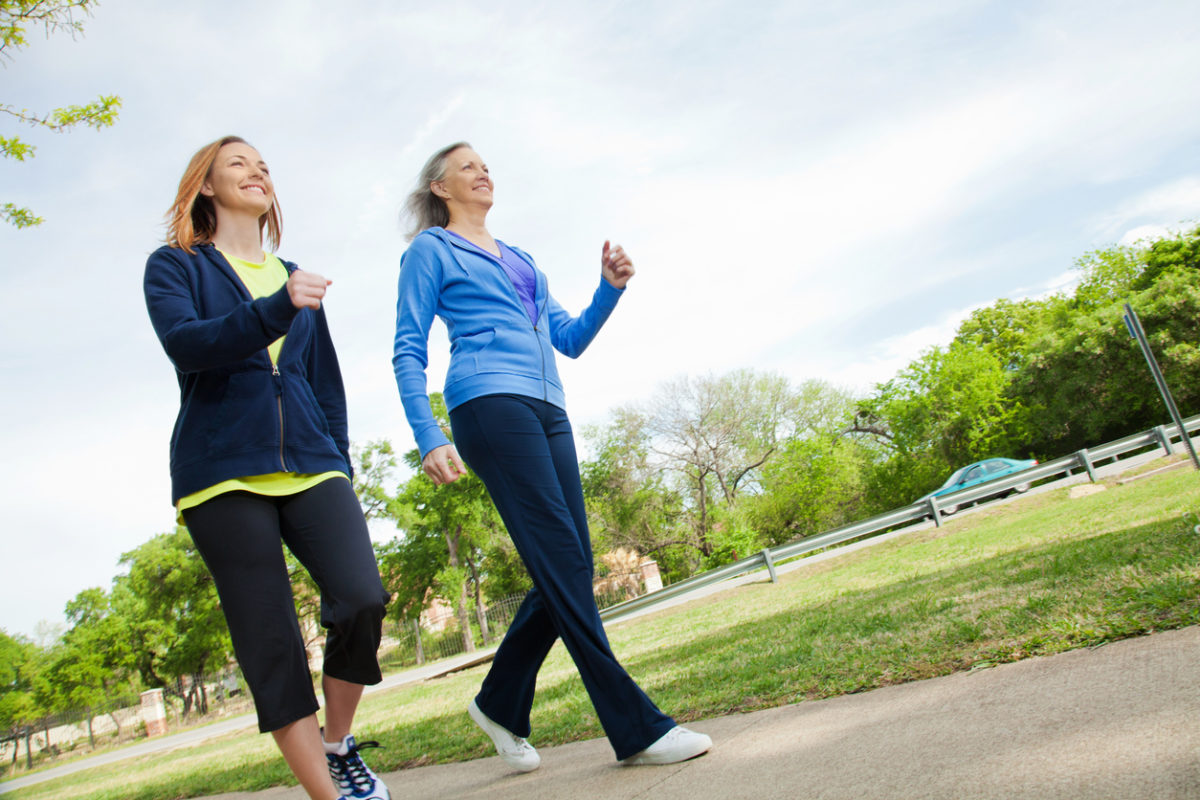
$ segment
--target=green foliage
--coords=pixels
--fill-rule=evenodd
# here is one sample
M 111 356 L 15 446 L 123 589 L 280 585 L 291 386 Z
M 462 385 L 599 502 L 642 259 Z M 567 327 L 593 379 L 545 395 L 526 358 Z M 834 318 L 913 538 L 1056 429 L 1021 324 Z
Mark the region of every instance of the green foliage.
M 29 227 L 38 225 L 42 223 L 44 219 L 33 214 L 29 209 L 18 207 L 14 204 L 6 202 L 0 205 L 0 219 L 13 225 L 18 228 Z
M 762 546 L 775 546 L 791 540 L 827 531 L 860 518 L 868 504 L 866 478 L 872 463 L 872 453 L 857 440 L 843 437 L 833 438 L 811 438 L 790 441 L 764 469 L 763 492 L 749 501 L 746 508 L 748 521 L 761 535 Z
M 397 621 L 417 619 L 433 597 L 439 597 L 456 607 L 463 637 L 471 635 L 467 607 L 473 603 L 478 618 L 487 598 L 498 598 L 529 587 L 529 581 L 481 480 L 471 473 L 450 484 L 437 486 L 421 471 L 420 454 L 412 449 L 403 459 L 414 474 L 398 487 L 393 497 L 380 487 L 390 476 L 390 464 L 359 495 L 386 501 L 379 514 L 394 521 L 402 533 L 390 542 L 376 545 L 376 553 L 385 586 L 393 595 L 388 615 Z M 441 393 L 434 393 L 430 399 L 434 416 L 449 434 L 448 414 Z M 375 460 L 392 452 L 387 442 L 374 444 Z
M 956 342 L 947 348 L 932 348 L 889 381 L 878 386 L 873 396 L 861 402 L 857 430 L 875 436 L 885 447 L 886 456 L 869 480 L 873 502 L 885 509 L 903 505 L 938 485 L 955 467 L 986 457 L 1011 453 L 1017 449 L 1026 411 L 1020 401 L 1006 393 L 1012 377 L 993 350 Z
M 0 58 L 11 57 L 11 52 L 27 46 L 26 32 L 32 27 L 41 26 L 47 35 L 63 30 L 73 36 L 82 34 L 83 24 L 78 14 L 89 14 L 98 3 L 94 0 L 0 0 Z M 102 95 L 94 102 L 59 107 L 41 115 L 0 102 L 0 111 L 22 124 L 58 133 L 81 126 L 99 129 L 113 125 L 117 119 L 122 100 L 116 95 Z M 7 202 L 0 205 L 0 219 L 19 228 L 39 225 L 44 220 L 29 209 Z M 34 157 L 36 147 L 15 136 L 0 138 L 0 156 L 20 161 Z
M 1118 245 L 1105 249 L 1089 252 L 1075 262 L 1075 267 L 1082 275 L 1072 298 L 1072 307 L 1084 310 L 1107 306 L 1123 299 L 1146 269 L 1141 257 L 1144 248 Z
M 975 310 L 960 326 L 955 339 L 956 343 L 988 350 L 1007 371 L 1019 369 L 1023 364 L 1029 352 L 1030 338 L 1037 334 L 1053 309 L 1064 302 L 1063 298 L 1055 296 L 1044 300 L 1023 300 L 1015 302 L 1002 298 L 992 305 Z
M 158 535 L 121 557 L 120 563 L 128 568 L 128 573 L 114 581 L 113 605 L 128 621 L 132 629 L 138 668 L 145 683 L 151 686 L 165 686 L 181 677 L 217 670 L 224 666 L 232 654 L 232 646 L 212 578 L 186 530 L 181 527 L 172 532 Z
M 651 460 L 651 439 L 645 414 L 634 407 L 615 408 L 606 424 L 590 426 L 583 432 L 593 456 L 581 463 L 581 476 L 594 552 L 601 554 L 625 547 L 657 560 L 664 579 L 669 582 L 687 577 L 698 567 L 691 531 L 684 518 L 683 499 L 679 491 L 668 485 L 665 472 Z
M 48 652 L 49 663 L 44 673 L 45 704 L 57 711 L 96 706 L 117 693 L 118 687 L 129 690 L 136 662 L 133 651 L 133 634 L 128 621 L 113 609 L 110 596 L 98 587 L 83 590 L 66 606 L 66 615 L 71 627 L 56 646 Z
M 1068 311 L 1050 320 L 1030 343 L 1029 363 L 1015 377 L 1012 395 L 1031 409 L 1025 437 L 1030 450 L 1057 455 L 1152 427 L 1165 419 L 1167 413 L 1136 341 L 1131 338 L 1123 322 L 1124 302 L 1130 303 L 1141 320 L 1163 373 L 1182 412 L 1186 415 L 1200 407 L 1200 285 L 1195 278 L 1200 267 L 1200 233 L 1197 229 L 1131 252 L 1124 248 L 1090 255 L 1081 288 Z
M 854 409 L 854 397 L 822 381 L 811 380 L 795 386 L 782 376 L 743 369 L 721 375 L 678 379 L 658 386 L 654 399 L 644 407 L 617 408 L 607 423 L 585 431 L 593 456 L 581 466 L 584 487 L 598 552 L 627 546 L 656 559 L 667 583 L 765 547 L 787 524 L 779 523 L 770 532 L 760 529 L 766 522 L 764 495 L 781 486 L 781 472 L 771 473 L 772 466 L 791 443 L 813 439 L 832 440 L 848 426 Z M 767 488 L 768 474 L 775 486 Z
M 759 490 L 760 470 L 780 445 L 797 432 L 800 397 L 785 377 L 742 369 L 718 376 L 684 377 L 661 384 L 645 416 L 650 450 L 674 476 L 676 488 L 686 497 L 685 508 L 692 532 L 693 545 L 706 560 L 713 555 L 714 510 L 723 505 L 733 508 L 741 497 Z
M 1133 282 L 1133 289 L 1145 290 L 1167 272 L 1174 272 L 1195 278 L 1200 266 L 1200 226 L 1188 232 L 1157 241 L 1143 255 L 1145 269 Z
M 11 636 L 0 628 L 0 731 L 5 733 L 33 722 L 44 713 L 35 696 L 34 680 L 38 670 L 39 653 L 37 647 L 20 636 Z
M 12 0 L 0 0 L 0 56 L 8 56 L 7 49 L 19 49 L 27 45 L 26 32 L 29 27 L 40 24 L 48 37 L 53 32 L 64 31 L 73 36 L 82 34 L 84 24 L 75 16 L 79 12 L 90 14 L 92 8 L 99 4 L 96 0 Z
M 397 462 L 391 443 L 385 439 L 369 441 L 365 446 L 351 446 L 351 456 L 355 471 L 353 487 L 368 520 L 386 515 L 387 507 L 392 499 L 385 485 L 391 481 Z

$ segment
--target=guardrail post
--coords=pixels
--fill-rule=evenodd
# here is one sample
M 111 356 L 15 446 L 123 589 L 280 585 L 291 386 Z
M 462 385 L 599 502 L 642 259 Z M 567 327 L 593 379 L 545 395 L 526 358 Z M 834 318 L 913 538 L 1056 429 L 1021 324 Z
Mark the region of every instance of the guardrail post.
M 1077 451 L 1076 455 L 1082 465 L 1086 470 L 1090 479 L 1094 483 L 1098 480 L 1089 454 L 1087 448 Z
M 1164 450 L 1167 455 L 1173 455 L 1173 449 L 1171 441 L 1165 425 L 1160 425 L 1155 427 L 1154 432 Z
M 773 558 L 770 549 L 764 548 L 761 553 L 770 577 L 771 583 L 777 583 L 777 575 Z
M 930 497 L 927 502 L 931 511 L 933 522 L 934 520 L 935 527 L 941 527 L 942 523 L 941 513 L 936 501 L 936 497 Z

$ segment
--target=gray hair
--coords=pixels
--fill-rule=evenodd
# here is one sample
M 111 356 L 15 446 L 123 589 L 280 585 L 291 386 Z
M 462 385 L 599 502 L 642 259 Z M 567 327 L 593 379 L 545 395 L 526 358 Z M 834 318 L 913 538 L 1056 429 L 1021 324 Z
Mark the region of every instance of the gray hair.
M 450 221 L 449 212 L 444 200 L 432 192 L 429 184 L 445 179 L 446 162 L 450 153 L 462 147 L 472 147 L 469 143 L 461 141 L 442 148 L 431 156 L 422 168 L 415 188 L 407 197 L 402 214 L 402 219 L 408 217 L 412 223 L 406 235 L 407 240 L 411 241 L 416 235 L 431 227 L 445 227 Z

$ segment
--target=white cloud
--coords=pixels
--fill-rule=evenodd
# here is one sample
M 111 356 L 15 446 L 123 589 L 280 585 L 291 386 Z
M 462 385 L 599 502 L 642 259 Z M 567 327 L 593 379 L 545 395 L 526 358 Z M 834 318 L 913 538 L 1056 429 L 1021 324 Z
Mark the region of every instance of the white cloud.
M 1152 187 L 1120 202 L 1115 208 L 1105 214 L 1096 227 L 1107 232 L 1119 231 L 1132 225 L 1137 226 L 1125 231 L 1121 238 L 1122 243 L 1133 243 L 1142 238 L 1160 238 L 1166 230 L 1178 230 L 1181 224 L 1194 223 L 1200 219 L 1200 175 L 1187 175 Z

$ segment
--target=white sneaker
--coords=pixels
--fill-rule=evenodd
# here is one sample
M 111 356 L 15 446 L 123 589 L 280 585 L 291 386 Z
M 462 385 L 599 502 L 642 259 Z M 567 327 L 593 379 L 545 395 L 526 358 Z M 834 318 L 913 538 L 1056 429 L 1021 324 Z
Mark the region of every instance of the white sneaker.
M 705 734 L 694 732 L 677 725 L 644 750 L 622 761 L 627 765 L 661 765 L 677 763 L 702 755 L 712 747 L 711 738 Z
M 471 718 L 492 740 L 500 756 L 509 767 L 520 772 L 529 772 L 537 769 L 540 765 L 540 757 L 535 748 L 523 738 L 516 736 L 487 717 L 481 710 L 473 698 L 468 707 L 468 712 Z

